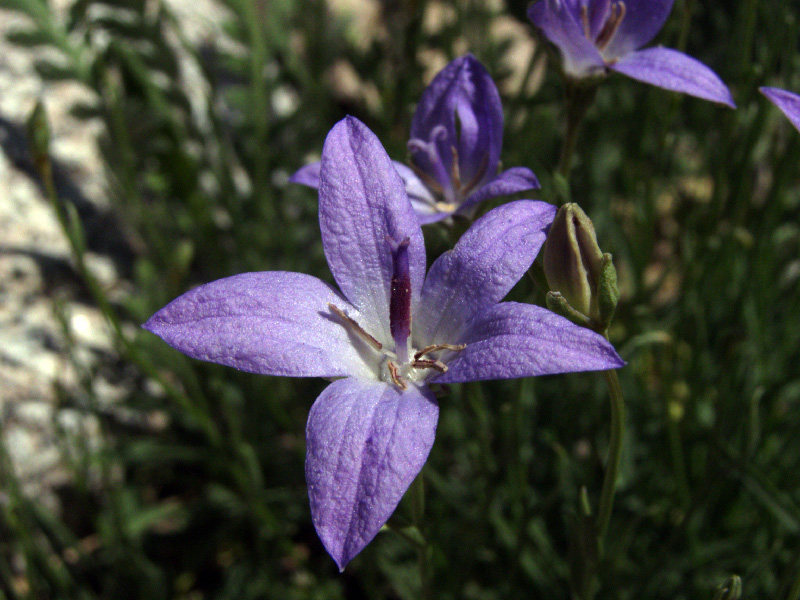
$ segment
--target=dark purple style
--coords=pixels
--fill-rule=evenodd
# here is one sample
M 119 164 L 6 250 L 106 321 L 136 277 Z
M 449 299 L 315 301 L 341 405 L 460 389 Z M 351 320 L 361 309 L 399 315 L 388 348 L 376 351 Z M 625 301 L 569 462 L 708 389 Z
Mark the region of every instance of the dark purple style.
M 564 72 L 570 77 L 577 79 L 605 74 L 609 69 L 649 84 L 735 107 L 730 91 L 714 72 L 702 63 L 676 50 L 661 47 L 641 48 L 652 40 L 663 26 L 675 0 L 539 0 L 528 9 L 528 16 L 546 38 L 558 48 L 562 56 Z
M 333 380 L 312 405 L 306 429 L 306 475 L 313 521 L 322 542 L 341 569 L 376 536 L 422 468 L 433 444 L 439 409 L 427 383 L 449 383 L 617 368 L 624 363 L 605 338 L 537 306 L 500 301 L 531 266 L 557 210 L 547 203 L 522 200 L 503 205 L 478 219 L 451 251 L 436 259 L 427 274 L 423 234 L 400 176 L 375 135 L 359 121 L 348 116 L 330 131 L 322 152 L 319 193 L 319 218 L 325 255 L 339 290 L 310 275 L 286 272 L 246 273 L 209 283 L 184 294 L 156 313 L 144 326 L 186 355 L 261 374 L 301 377 L 321 377 Z
M 538 188 L 540 184 L 532 171 L 521 166 L 498 173 L 503 134 L 503 114 L 499 93 L 489 73 L 475 57 L 468 54 L 454 60 L 439 72 L 423 93 L 412 120 L 410 139 L 408 145 L 411 161 L 411 167 L 395 161 L 395 166 L 402 179 L 415 211 L 422 224 L 440 221 L 456 215 L 471 216 L 479 203 L 490 198 Z M 319 184 L 319 162 L 302 168 L 291 177 L 290 181 L 316 188 Z

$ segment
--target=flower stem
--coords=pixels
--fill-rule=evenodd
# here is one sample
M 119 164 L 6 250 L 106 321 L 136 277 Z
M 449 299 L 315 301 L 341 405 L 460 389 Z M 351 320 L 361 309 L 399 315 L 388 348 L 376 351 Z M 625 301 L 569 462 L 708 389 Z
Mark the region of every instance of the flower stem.
M 579 81 L 567 78 L 565 92 L 566 116 L 566 131 L 558 166 L 557 173 L 566 179 L 568 177 L 581 123 L 585 115 L 595 98 L 599 83 Z
M 425 489 L 423 476 L 421 472 L 411 484 L 410 489 L 412 520 L 414 525 L 419 532 L 423 534 L 423 543 L 417 544 L 418 560 L 418 566 L 420 578 L 420 600 L 426 600 L 432 598 L 430 583 L 431 579 L 430 558 L 430 548 L 424 533 L 423 525 L 425 506 Z
M 609 453 L 598 509 L 597 520 L 597 536 L 598 542 L 601 548 L 608 527 L 613 506 L 616 484 L 621 456 L 625 425 L 625 405 L 623 393 L 615 370 L 608 370 L 603 372 L 609 391 L 611 402 L 611 425 Z

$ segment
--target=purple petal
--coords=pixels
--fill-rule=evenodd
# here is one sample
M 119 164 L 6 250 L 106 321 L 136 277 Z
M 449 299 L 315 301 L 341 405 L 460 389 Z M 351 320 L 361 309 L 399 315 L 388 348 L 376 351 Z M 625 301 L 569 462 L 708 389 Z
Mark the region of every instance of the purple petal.
M 544 202 L 522 200 L 502 205 L 489 212 L 477 221 L 462 236 L 453 249 L 440 256 L 430 268 L 423 290 L 419 311 L 415 316 L 414 327 L 426 344 L 452 343 L 466 322 L 479 312 L 501 300 L 529 268 L 545 240 L 546 231 L 556 214 L 556 208 Z
M 348 117 L 336 124 L 328 135 L 323 149 L 320 179 L 319 210 L 323 247 L 333 275 L 345 295 L 366 319 L 360 325 L 383 342 L 390 341 L 389 324 L 390 287 L 393 269 L 392 251 L 387 236 L 398 243 L 407 237 L 411 240 L 408 248 L 413 310 L 418 300 L 424 278 L 426 264 L 424 242 L 419 224 L 410 203 L 401 178 L 376 136 L 363 123 L 352 117 Z
M 423 466 L 433 444 L 439 410 L 429 389 L 410 386 L 405 392 L 385 383 L 348 378 L 336 381 L 325 389 L 311 408 L 306 431 L 306 476 L 314 525 L 324 545 L 341 569 L 371 541 L 391 515 L 406 491 Z
M 674 0 L 624 0 L 625 10 L 625 15 L 615 35 L 602 53 L 605 59 L 609 61 L 626 55 L 642 47 L 651 41 L 662 28 L 672 9 Z
M 499 93 L 491 77 L 483 65 L 471 55 L 467 54 L 454 60 L 438 73 L 423 93 L 412 120 L 411 138 L 428 142 L 435 137 L 439 156 L 449 177 L 453 160 L 453 148 L 457 149 L 461 182 L 481 181 L 485 176 L 495 172 L 499 158 L 502 141 L 503 113 Z M 430 162 L 424 152 L 413 152 L 413 159 L 427 173 L 436 178 L 439 172 Z M 445 127 L 446 135 L 434 136 L 434 129 L 441 126 Z M 447 187 L 448 181 L 439 181 L 443 187 Z
M 540 188 L 539 182 L 535 175 L 530 169 L 523 167 L 514 167 L 499 174 L 493 179 L 470 195 L 461 206 L 460 209 L 470 209 L 482 201 L 499 196 Z
M 317 189 L 319 188 L 320 169 L 321 162 L 314 162 L 302 167 L 289 178 L 289 182 L 305 185 L 312 188 Z
M 712 70 L 699 61 L 673 49 L 655 47 L 631 53 L 610 66 L 611 69 L 638 80 L 666 89 L 685 93 L 735 108 L 732 96 L 728 88 Z
M 478 315 L 455 343 L 465 343 L 467 348 L 454 354 L 448 362 L 449 371 L 431 381 L 438 383 L 453 383 L 480 380 L 513 378 L 583 371 L 613 369 L 623 366 L 624 362 L 605 338 L 590 330 L 576 325 L 564 318 L 543 308 L 534 305 L 506 302 L 497 305 Z
M 170 345 L 191 357 L 234 367 L 245 371 L 269 375 L 335 377 L 350 375 L 369 376 L 369 372 L 346 328 L 330 313 L 328 302 L 355 313 L 343 297 L 327 284 L 309 275 L 283 272 L 258 272 L 238 275 L 212 282 L 185 293 L 152 316 L 143 327 L 159 336 Z
M 778 107 L 800 132 L 800 96 L 782 89 L 770 87 L 760 87 L 759 91 Z
M 419 219 L 421 224 L 437 221 L 447 217 L 450 213 L 441 213 L 435 209 L 435 205 L 436 201 L 429 189 L 410 167 L 396 161 L 392 161 L 395 167 L 403 181 L 414 211 Z
M 594 43 L 585 37 L 582 27 L 578 20 L 577 9 L 572 1 L 564 0 L 540 0 L 528 8 L 528 17 L 547 39 L 559 48 L 562 57 L 564 71 L 569 75 L 579 78 L 604 72 L 605 64 Z

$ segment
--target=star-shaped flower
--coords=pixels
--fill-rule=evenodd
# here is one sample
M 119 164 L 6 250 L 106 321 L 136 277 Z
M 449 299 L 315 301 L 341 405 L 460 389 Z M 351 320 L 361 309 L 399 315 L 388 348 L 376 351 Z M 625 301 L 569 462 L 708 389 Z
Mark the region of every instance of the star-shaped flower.
M 485 67 L 471 53 L 454 60 L 438 73 L 422 94 L 411 124 L 411 138 L 408 143 L 412 167 L 396 162 L 395 166 L 403 181 L 416 213 L 422 224 L 438 222 L 454 215 L 470 216 L 481 201 L 499 196 L 539 188 L 539 183 L 533 172 L 524 167 L 517 167 L 498 173 L 503 134 L 503 115 L 499 92 Z M 319 187 L 319 163 L 313 163 L 300 169 L 289 181 L 315 187 Z
M 758 90 L 771 101 L 774 105 L 778 107 L 791 122 L 798 131 L 800 131 L 800 95 L 795 94 L 779 88 L 769 87 L 762 87 Z
M 477 220 L 453 249 L 437 259 L 425 277 L 425 250 L 421 229 L 397 171 L 375 135 L 358 120 L 348 117 L 331 129 L 323 149 L 320 174 L 319 214 L 324 252 L 340 291 L 313 276 L 286 272 L 247 273 L 212 282 L 188 292 L 157 312 L 144 326 L 187 355 L 261 374 L 334 379 L 311 407 L 306 430 L 306 475 L 313 521 L 320 538 L 341 569 L 378 533 L 425 462 L 433 443 L 438 416 L 437 401 L 427 385 L 621 367 L 623 363 L 606 339 L 535 305 L 499 302 L 530 266 L 556 213 L 547 203 L 523 200 L 503 205 Z
M 528 16 L 547 39 L 560 49 L 565 73 L 572 78 L 578 79 L 600 75 L 612 70 L 665 89 L 686 93 L 697 97 L 735 107 L 730 91 L 714 72 L 702 63 L 676 50 L 660 47 L 640 48 L 651 41 L 662 27 L 672 8 L 673 0 L 539 0 L 528 9 Z

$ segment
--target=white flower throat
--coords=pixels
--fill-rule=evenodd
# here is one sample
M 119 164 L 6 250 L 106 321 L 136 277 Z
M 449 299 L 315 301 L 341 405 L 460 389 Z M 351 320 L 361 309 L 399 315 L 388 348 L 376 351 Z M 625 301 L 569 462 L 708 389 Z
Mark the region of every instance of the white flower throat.
M 411 336 L 411 282 L 408 251 L 410 241 L 407 236 L 399 243 L 387 236 L 387 242 L 392 253 L 393 271 L 390 290 L 390 330 L 394 345 L 394 350 L 388 349 L 375 337 L 368 332 L 355 320 L 333 304 L 328 304 L 329 309 L 339 318 L 348 329 L 364 341 L 376 354 L 376 378 L 383 381 L 390 382 L 402 390 L 407 389 L 409 381 L 415 382 L 424 380 L 432 372 L 445 373 L 448 368 L 446 364 L 432 355 L 443 351 L 459 351 L 464 349 L 467 345 L 440 344 L 428 345 L 419 349 L 409 348 Z

